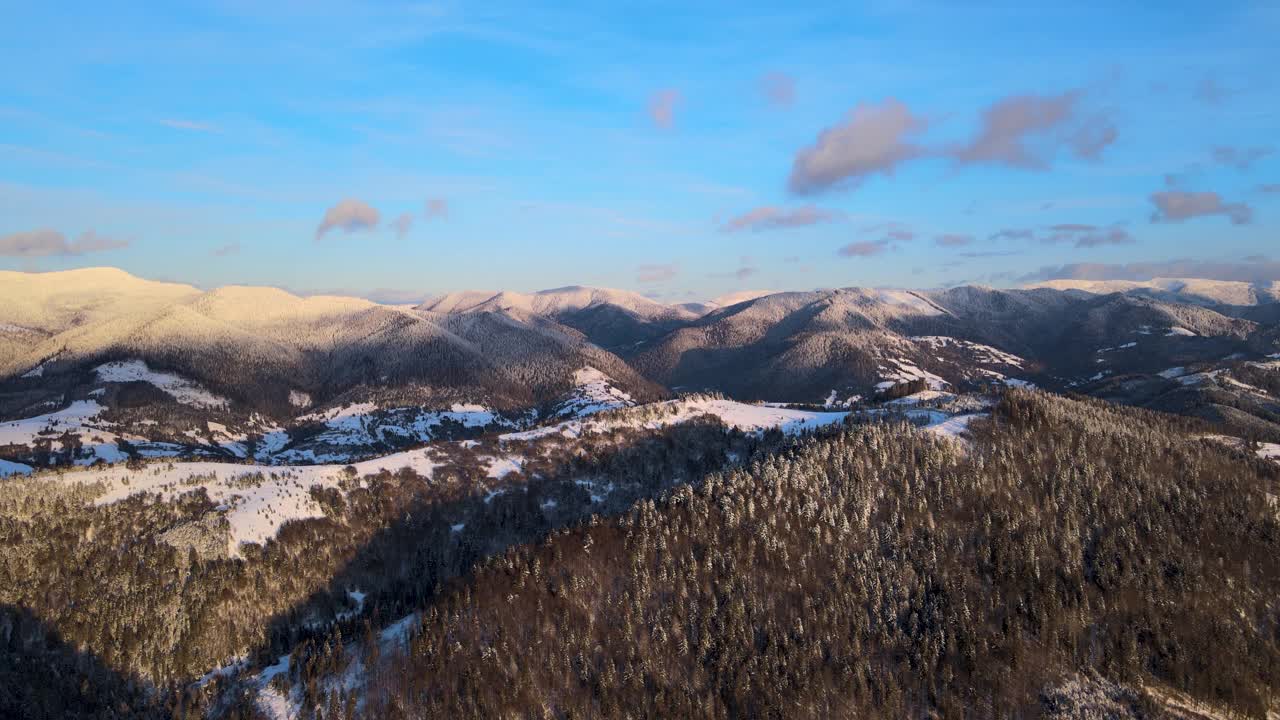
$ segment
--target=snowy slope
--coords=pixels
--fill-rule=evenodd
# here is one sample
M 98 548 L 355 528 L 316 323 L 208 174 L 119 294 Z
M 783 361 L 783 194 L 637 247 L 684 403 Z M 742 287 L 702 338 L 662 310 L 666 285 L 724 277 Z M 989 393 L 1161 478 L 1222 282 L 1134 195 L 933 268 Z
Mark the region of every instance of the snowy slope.
M 479 291 L 459 291 L 429 299 L 417 307 L 423 311 L 448 314 L 488 311 L 521 312 L 540 316 L 549 317 L 602 305 L 611 305 L 648 319 L 679 317 L 693 318 L 694 314 L 676 306 L 664 305 L 634 292 L 614 289 L 569 286 L 530 293 Z
M 370 401 L 337 407 L 297 417 L 297 423 L 316 423 L 324 425 L 325 430 L 308 438 L 303 446 L 260 454 L 258 459 L 279 463 L 325 463 L 346 462 L 353 458 L 369 454 L 369 448 L 384 443 L 396 445 L 426 442 L 438 438 L 443 425 L 454 424 L 466 428 L 511 428 L 519 425 L 484 406 L 473 403 L 453 403 L 448 410 L 430 410 L 418 407 L 402 407 L 382 408 Z
M 343 482 L 354 482 L 365 475 L 408 468 L 427 478 L 443 461 L 436 445 L 354 463 L 355 476 L 349 475 L 344 464 L 258 466 L 223 462 L 178 462 L 149 465 L 138 471 L 121 466 L 67 470 L 56 475 L 60 482 L 99 484 L 105 489 L 95 502 L 105 505 L 145 491 L 169 498 L 201 488 L 222 508 L 229 525 L 228 552 L 235 554 L 242 542 L 262 543 L 274 536 L 286 521 L 322 516 L 322 508 L 309 496 L 311 486 L 341 489 Z M 612 414 L 610 418 L 573 420 L 532 431 L 501 435 L 503 441 L 530 441 L 553 436 L 570 438 L 620 428 L 655 429 L 711 415 L 718 417 L 728 426 L 752 433 L 776 427 L 790 434 L 840 423 L 848 414 L 843 412 L 807 412 L 713 399 L 697 399 L 665 402 Z M 484 483 L 490 498 L 504 491 L 498 483 L 521 468 L 525 460 L 520 449 L 509 449 L 497 454 L 478 457 L 485 469 Z M 80 417 L 92 408 L 79 408 Z M 32 427 L 8 432 L 29 432 Z M 353 415 L 336 414 L 334 420 Z M 461 443 L 463 449 L 474 444 Z
M 1034 284 L 1027 287 L 1043 287 L 1061 290 L 1077 290 L 1093 294 L 1124 293 L 1142 294 L 1167 300 L 1201 304 L 1220 304 L 1249 306 L 1280 301 L 1280 281 L 1261 283 L 1201 279 L 1195 278 L 1156 278 L 1142 281 L 1118 280 L 1091 280 L 1069 279 L 1052 280 Z
M 286 521 L 322 516 L 322 509 L 310 496 L 309 487 L 337 488 L 346 476 L 343 465 L 254 466 L 232 463 L 206 462 L 178 462 L 161 465 L 153 464 L 138 472 L 122 466 L 66 472 L 59 477 L 64 482 L 104 484 L 105 492 L 95 500 L 97 504 L 109 504 L 141 492 L 154 493 L 169 499 L 202 487 L 213 502 L 222 506 L 230 526 L 228 551 L 234 555 L 242 542 L 262 543 L 273 536 Z M 408 467 L 428 477 L 437 464 L 432 458 L 434 450 L 424 448 L 354 464 L 359 476 Z
M 770 295 L 775 294 L 780 291 L 770 290 L 745 290 L 724 294 L 716 297 L 706 303 L 711 308 L 722 308 L 753 300 Z
M 200 291 L 192 286 L 144 280 L 114 268 L 88 268 L 75 270 L 41 273 L 0 271 L 0 324 L 48 332 L 58 332 L 75 325 L 91 323 L 124 315 L 136 315 L 200 295 Z
M 566 399 L 554 411 L 555 416 L 581 417 L 603 411 L 632 406 L 636 404 L 631 395 L 616 387 L 612 378 L 597 369 L 588 366 L 576 371 L 574 377 L 575 388 Z
M 175 374 L 150 370 L 145 362 L 138 360 L 107 363 L 94 368 L 99 381 L 110 383 L 147 382 L 168 394 L 178 402 L 204 408 L 225 408 L 229 404 L 226 399 L 213 394 L 193 382 Z
M 566 437 L 577 437 L 620 429 L 656 429 L 708 416 L 719 418 L 726 426 L 746 432 L 756 432 L 771 428 L 778 428 L 787 433 L 796 433 L 840 423 L 847 416 L 847 412 L 819 412 L 789 409 L 760 404 L 751 404 L 721 399 L 700 398 L 674 400 L 643 406 L 632 411 L 587 419 L 576 419 L 532 430 L 501 435 L 500 439 L 510 441 L 530 440 L 555 435 Z
M 8 421 L 0 422 L 0 445 L 21 445 L 32 446 L 47 442 L 53 452 L 70 451 L 72 446 L 79 444 L 72 463 L 79 465 L 88 465 L 100 460 L 107 462 L 122 462 L 128 457 L 115 445 L 120 436 L 98 417 L 104 409 L 95 400 L 79 400 L 62 409 L 41 415 Z
M 290 408 L 330 402 L 355 388 L 394 387 L 414 402 L 437 403 L 480 398 L 509 410 L 553 400 L 571 385 L 574 371 L 588 364 L 608 374 L 618 388 L 647 400 L 662 396 L 662 389 L 643 379 L 617 357 L 591 344 L 577 331 L 538 315 L 605 303 L 657 316 L 690 317 L 687 313 L 632 294 L 573 287 L 526 296 L 517 304 L 526 311 L 507 313 L 442 313 L 385 305 L 358 298 L 326 296 L 299 297 L 274 287 L 226 286 L 202 293 L 194 288 L 140 280 L 116 269 L 58 274 L 8 273 L 0 290 L 0 382 L 23 378 L 26 391 L 110 362 L 121 361 L 127 365 L 102 369 L 124 381 L 143 380 L 168 392 L 178 387 L 152 371 L 161 367 L 230 402 L 232 411 L 251 410 L 282 419 Z M 185 400 L 214 403 L 186 392 Z

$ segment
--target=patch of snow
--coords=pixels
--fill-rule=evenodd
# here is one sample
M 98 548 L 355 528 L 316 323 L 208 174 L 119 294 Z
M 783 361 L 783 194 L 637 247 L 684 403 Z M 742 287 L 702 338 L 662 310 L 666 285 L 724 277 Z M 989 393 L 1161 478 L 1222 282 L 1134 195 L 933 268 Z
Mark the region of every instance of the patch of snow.
M 1258 443 L 1254 454 L 1261 459 L 1267 459 L 1280 462 L 1280 443 Z M 1238 450 L 1244 450 L 1247 446 L 1245 440 L 1241 438 L 1232 436 L 1210 434 L 1202 436 L 1203 438 L 1224 444 Z
M 874 299 L 886 305 L 906 307 L 921 315 L 938 315 L 943 313 L 940 309 L 911 291 L 899 290 L 878 289 L 868 291 Z
M 952 439 L 961 439 L 962 434 L 967 430 L 968 426 L 973 420 L 986 417 L 988 413 L 972 413 L 974 414 L 957 415 L 926 425 L 925 429 L 940 436 Z
M 419 621 L 419 617 L 415 612 L 383 629 L 379 635 L 380 642 L 386 647 L 392 645 L 407 646 L 410 635 Z
M 38 378 L 43 376 L 44 370 L 44 364 L 42 363 L 23 374 L 20 378 Z
M 306 414 L 295 419 L 301 422 L 321 422 L 334 427 L 340 427 L 354 423 L 358 424 L 359 419 L 377 410 L 378 406 L 370 402 L 363 402 L 329 409 L 325 411 Z
M 484 406 L 472 403 L 453 403 L 450 408 L 450 412 L 463 414 L 468 413 L 472 414 L 489 412 Z
M 264 433 L 259 440 L 255 453 L 255 458 L 259 460 L 263 460 L 272 456 L 278 453 L 288 444 L 290 437 L 287 430 L 276 428 Z
M 1187 386 L 1199 385 L 1207 382 L 1214 381 L 1227 386 L 1264 397 L 1270 397 L 1263 389 L 1244 383 L 1230 376 L 1224 368 L 1180 376 L 1175 378 L 1180 383 Z
M 882 365 L 878 366 L 880 376 L 886 379 L 874 386 L 880 390 L 886 390 L 895 385 L 921 379 L 926 381 L 928 388 L 936 390 L 941 390 L 949 384 L 940 377 L 929 372 L 921 369 L 909 360 L 900 358 L 889 358 L 884 361 L 893 364 L 893 368 Z
M 521 459 L 508 457 L 491 458 L 488 469 L 487 476 L 494 479 L 500 479 L 511 473 L 520 472 L 522 464 Z
M 228 462 L 194 461 L 164 465 L 154 464 L 134 472 L 122 466 L 65 473 L 59 476 L 62 482 L 101 483 L 105 491 L 94 502 L 105 505 L 145 491 L 167 499 L 202 487 L 213 503 L 220 506 L 229 525 L 228 550 L 234 556 L 242 543 L 263 543 L 274 537 L 284 522 L 323 516 L 323 509 L 311 498 L 310 487 L 340 488 L 346 476 L 344 463 L 305 465 L 248 465 Z M 817 412 L 765 407 L 724 400 L 703 398 L 668 401 L 603 421 L 596 419 L 576 419 L 532 431 L 503 435 L 502 440 L 529 439 L 552 435 L 575 437 L 621 427 L 655 429 L 709 415 L 720 418 L 726 425 L 751 433 L 777 427 L 790 434 L 839 423 L 847 416 L 848 412 Z M 0 426 L 0 445 L 15 437 L 28 440 L 53 422 L 71 422 L 77 429 L 102 410 L 95 402 L 85 401 L 58 413 Z M 357 477 L 408 468 L 429 478 L 438 464 L 434 448 L 426 447 L 353 463 Z M 521 469 L 524 458 L 504 453 L 495 457 L 482 457 L 489 478 L 496 481 Z M 93 448 L 100 458 L 116 461 L 125 459 L 114 444 Z M 489 502 L 506 488 L 489 489 L 484 499 Z M 593 492 L 593 500 L 602 501 L 606 492 Z M 280 443 L 281 435 L 269 433 L 266 437 Z M 475 447 L 475 442 L 458 445 Z M 159 444 L 147 446 L 158 450 Z
M 94 501 L 99 505 L 109 504 L 141 492 L 154 493 L 168 500 L 201 486 L 216 505 L 225 505 L 224 515 L 231 527 L 227 550 L 235 556 L 241 543 L 264 543 L 275 535 L 285 522 L 323 516 L 323 510 L 310 496 L 311 485 L 337 489 L 344 478 L 343 465 L 254 466 L 228 462 L 194 461 L 173 463 L 169 466 L 151 465 L 140 471 L 132 471 L 122 466 L 67 473 L 60 478 L 65 482 L 104 483 L 106 491 Z M 390 455 L 353 464 L 359 477 L 407 467 L 424 476 L 430 476 L 437 465 L 429 447 Z
M 49 441 L 51 451 L 58 452 L 68 449 L 63 440 L 64 435 L 77 438 L 80 448 L 72 459 L 75 465 L 88 465 L 100 459 L 109 462 L 119 462 L 128 458 L 115 444 L 119 436 L 106 428 L 106 424 L 98 420 L 103 408 L 94 400 L 79 400 L 64 408 L 47 414 L 0 423 L 0 445 L 16 445 L 33 447 L 39 441 Z
M 95 371 L 100 381 L 113 383 L 146 382 L 153 385 L 181 403 L 204 408 L 227 408 L 229 401 L 213 394 L 193 382 L 175 374 L 150 370 L 145 362 L 138 360 L 129 361 L 107 363 L 97 367 Z
M 583 417 L 597 412 L 636 405 L 631 395 L 615 387 L 612 378 L 595 368 L 588 366 L 576 371 L 574 375 L 575 388 L 567 399 L 558 406 L 554 413 L 557 416 Z
M 845 411 L 819 412 L 770 407 L 727 400 L 702 398 L 674 400 L 642 406 L 633 413 L 605 420 L 593 419 L 578 419 L 526 431 L 509 433 L 499 436 L 499 440 L 508 441 L 531 440 L 552 435 L 573 437 L 604 432 L 619 428 L 656 429 L 685 422 L 708 415 L 716 416 L 726 425 L 745 432 L 761 432 L 770 428 L 778 428 L 790 434 L 839 423 L 849 414 Z
M 309 394 L 304 392 L 294 390 L 290 390 L 288 398 L 290 404 L 295 407 L 302 408 L 308 407 L 312 404 L 312 400 Z
M 1185 367 L 1181 366 L 1176 366 L 1156 373 L 1161 377 L 1167 379 L 1173 379 L 1185 375 L 1187 372 Z
M 1170 328 L 1165 334 L 1165 336 L 1185 336 L 1192 337 L 1197 336 L 1196 332 L 1180 327 L 1176 326 Z
M 839 399 L 837 390 L 833 389 L 826 398 L 823 403 L 823 407 L 830 410 L 838 408 L 849 408 L 862 401 L 862 396 L 859 394 L 853 394 L 843 399 Z
M 909 405 L 917 405 L 924 402 L 937 401 L 945 401 L 957 397 L 952 393 L 928 389 L 916 393 L 885 402 L 886 405 L 902 406 Z
M 972 356 L 973 361 L 982 364 L 996 364 L 1023 367 L 1025 360 L 1018 356 L 991 346 L 947 336 L 917 336 L 909 338 L 914 342 L 926 345 L 935 350 L 948 346 L 952 346 L 969 352 Z
M 338 462 L 349 460 L 363 448 L 388 440 L 425 442 L 433 439 L 441 425 L 450 422 L 469 428 L 481 428 L 495 425 L 511 427 L 515 424 L 481 405 L 468 403 L 454 403 L 448 411 L 430 410 L 413 407 L 380 408 L 372 403 L 364 402 L 299 416 L 298 422 L 321 422 L 327 429 L 307 440 L 319 448 L 298 448 L 278 452 L 268 458 L 279 463 Z M 269 456 L 261 451 L 258 457 L 265 460 Z
M 460 533 L 465 529 L 466 525 L 465 523 L 459 523 L 451 525 L 451 532 L 456 533 Z

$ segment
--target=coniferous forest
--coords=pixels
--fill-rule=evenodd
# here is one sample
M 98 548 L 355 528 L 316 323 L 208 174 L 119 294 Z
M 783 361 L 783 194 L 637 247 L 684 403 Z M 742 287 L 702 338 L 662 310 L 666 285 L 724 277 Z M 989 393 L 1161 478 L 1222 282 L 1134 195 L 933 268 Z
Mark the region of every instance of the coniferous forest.
M 197 490 L 166 503 L 143 496 L 94 506 L 92 489 L 31 479 L 0 484 L 1 709 L 15 717 L 262 717 L 262 693 L 283 697 L 304 717 L 1171 717 L 1183 705 L 1241 717 L 1262 717 L 1276 706 L 1280 665 L 1280 466 L 1206 436 L 1202 421 L 1014 389 L 957 441 L 926 432 L 895 416 L 792 436 L 727 432 L 715 422 L 679 425 L 657 435 L 622 431 L 586 442 L 556 441 L 514 490 L 488 498 L 470 492 L 466 452 L 429 480 L 407 472 L 359 479 L 351 468 L 342 492 L 313 488 L 326 516 L 286 524 L 276 539 L 231 558 L 190 537 L 195 526 L 217 535 L 210 500 Z M 617 489 L 603 506 L 580 481 L 607 478 Z M 246 669 L 276 667 L 269 677 L 251 672 L 207 672 L 234 658 Z M 404 632 L 392 642 L 383 629 L 394 624 Z

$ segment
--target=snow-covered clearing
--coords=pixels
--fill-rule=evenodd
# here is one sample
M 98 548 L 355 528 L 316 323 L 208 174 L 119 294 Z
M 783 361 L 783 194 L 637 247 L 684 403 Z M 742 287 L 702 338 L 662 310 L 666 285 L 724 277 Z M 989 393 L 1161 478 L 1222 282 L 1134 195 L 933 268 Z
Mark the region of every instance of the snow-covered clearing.
M 894 366 L 878 365 L 879 376 L 886 379 L 874 386 L 880 390 L 886 390 L 898 384 L 920 379 L 924 379 L 930 389 L 943 390 L 948 384 L 944 379 L 918 367 L 910 360 L 899 358 L 888 358 L 883 361 Z
M 103 483 L 105 492 L 94 501 L 99 505 L 109 504 L 141 492 L 156 493 L 167 500 L 202 487 L 211 501 L 220 506 L 231 527 L 227 550 L 234 555 L 242 542 L 262 543 L 274 537 L 284 522 L 323 516 L 322 508 L 310 497 L 310 487 L 337 488 L 344 476 L 343 465 L 254 466 L 235 463 L 197 461 L 147 465 L 142 471 L 121 466 L 65 472 L 58 475 L 61 481 L 71 483 Z M 390 455 L 354 464 L 358 477 L 407 467 L 424 476 L 430 476 L 437 465 L 430 447 Z
M 999 364 L 1022 367 L 1025 361 L 1023 358 L 991 346 L 946 336 L 916 336 L 910 338 L 913 342 L 926 345 L 935 350 L 949 346 L 961 349 L 970 353 L 974 362 L 985 364 Z
M 73 401 L 68 407 L 38 416 L 0 422 L 0 445 L 26 446 L 34 450 L 41 442 L 48 442 L 51 452 L 61 453 L 77 446 L 70 459 L 73 465 L 90 465 L 100 460 L 111 463 L 126 461 L 128 457 L 118 444 L 122 441 L 132 444 L 140 456 L 153 458 L 183 455 L 189 449 L 173 442 L 160 442 L 133 432 L 125 432 L 115 423 L 104 420 L 101 416 L 105 409 L 93 399 Z M 198 452 L 216 456 L 220 449 L 242 459 L 248 456 L 247 435 L 231 431 L 221 423 L 207 422 L 208 433 L 190 429 L 185 433 Z M 157 423 L 152 420 L 139 420 L 132 425 L 138 431 Z M 254 416 L 253 422 L 262 426 L 261 417 Z
M 872 298 L 886 305 L 907 308 L 920 315 L 938 315 L 944 312 L 935 305 L 913 292 L 905 290 L 881 289 L 873 289 L 866 291 Z
M 962 439 L 962 435 L 966 432 L 970 423 L 976 419 L 987 417 L 988 413 L 976 413 L 952 416 L 940 421 L 931 423 L 925 426 L 925 430 L 950 439 Z
M 1032 389 L 1037 386 L 1029 381 L 1017 378 L 1011 378 L 1000 372 L 985 368 L 976 368 L 979 374 L 1010 387 L 1018 387 Z
M 872 420 L 886 417 L 904 416 L 923 430 L 940 436 L 967 444 L 963 436 L 971 422 L 976 419 L 988 417 L 990 412 L 966 412 L 962 414 L 955 414 L 936 409 L 905 406 L 889 407 L 892 403 L 885 403 L 885 408 L 876 408 L 860 411 L 857 416 L 865 419 Z
M 956 398 L 955 394 L 943 391 L 927 389 L 913 394 L 885 402 L 884 404 L 888 406 L 912 406 L 927 402 L 943 402 Z
M 127 459 L 115 443 L 119 436 L 104 427 L 98 418 L 103 409 L 98 403 L 92 400 L 75 401 L 68 407 L 47 414 L 0 423 L 0 445 L 20 445 L 33 446 L 41 440 L 48 440 L 53 451 L 61 451 L 66 447 L 63 438 L 69 435 L 78 439 L 80 450 L 73 461 L 78 465 L 88 465 L 100 459 L 109 462 L 118 462 Z
M 56 476 L 60 482 L 102 484 L 104 492 L 94 501 L 102 506 L 142 492 L 156 493 L 167 500 L 202 487 L 229 523 L 228 552 L 236 554 L 241 543 L 263 543 L 274 536 L 285 522 L 323 516 L 323 510 L 310 495 L 312 485 L 338 489 L 346 475 L 344 463 L 297 465 L 258 465 L 205 461 L 153 463 L 140 470 L 130 470 L 123 465 L 61 472 Z M 668 401 L 606 419 L 572 420 L 545 428 L 500 436 L 501 440 L 532 440 L 548 436 L 577 437 L 616 428 L 656 429 L 710 415 L 720 417 L 726 425 L 751 433 L 774 427 L 793 433 L 839 423 L 847 416 L 847 412 L 815 412 L 766 407 L 725 400 L 704 399 Z M 436 448 L 428 447 L 392 454 L 351 464 L 357 477 L 408 468 L 425 477 L 431 477 L 438 464 Z M 487 480 L 499 481 L 521 470 L 525 458 L 515 451 L 479 457 Z M 486 489 L 489 500 L 505 490 L 499 486 Z M 351 414 L 335 413 L 332 419 L 337 420 Z M 475 442 L 463 442 L 462 447 L 475 447 Z
M 576 371 L 574 375 L 575 388 L 568 398 L 555 411 L 556 416 L 582 417 L 605 410 L 634 406 L 635 402 L 631 395 L 615 387 L 612 378 L 595 368 L 588 366 Z
M 1209 371 L 1171 376 L 1164 374 L 1182 368 L 1173 368 L 1160 373 L 1161 376 L 1176 380 L 1180 384 L 1187 386 L 1194 386 L 1215 381 L 1220 384 L 1245 392 L 1270 399 L 1268 393 L 1262 389 L 1237 380 L 1229 375 L 1227 369 L 1221 368 Z
M 288 441 L 287 436 L 270 438 L 270 442 L 279 445 L 269 453 L 260 450 L 257 457 L 287 463 L 336 463 L 348 461 L 359 450 L 388 440 L 426 442 L 435 438 L 441 426 L 451 422 L 467 428 L 512 427 L 513 423 L 489 409 L 475 403 L 454 403 L 449 410 L 426 410 L 414 407 L 381 408 L 373 403 L 363 402 L 299 416 L 297 422 L 316 422 L 327 426 L 324 431 L 309 439 L 308 444 L 316 447 L 280 450 Z
M 637 408 L 637 412 L 602 419 L 572 420 L 549 426 L 521 432 L 508 433 L 500 436 L 501 441 L 532 440 L 553 435 L 558 435 L 571 438 L 625 428 L 654 430 L 709 415 L 718 417 L 725 425 L 744 432 L 757 432 L 776 427 L 787 433 L 796 433 L 841 422 L 849 414 L 843 411 L 821 412 L 788 409 L 719 399 L 699 399 L 666 401 Z
M 1180 336 L 1193 337 L 1197 336 L 1197 333 L 1185 328 L 1175 326 L 1168 329 L 1168 330 L 1165 334 L 1166 337 L 1171 336 Z
M 125 361 L 108 363 L 98 366 L 95 370 L 99 381 L 111 383 L 146 382 L 155 386 L 181 403 L 206 408 L 226 408 L 229 401 L 206 390 L 196 383 L 175 374 L 150 370 L 146 363 L 140 360 Z
M 843 399 L 839 399 L 839 391 L 836 389 L 832 389 L 821 405 L 825 408 L 830 409 L 851 407 L 862 401 L 862 396 L 859 394 L 853 394 Z
M 1253 453 L 1259 458 L 1272 460 L 1280 463 L 1280 443 L 1257 443 Z M 1245 450 L 1248 446 L 1242 438 L 1231 436 L 1210 434 L 1201 437 L 1220 443 L 1239 450 Z

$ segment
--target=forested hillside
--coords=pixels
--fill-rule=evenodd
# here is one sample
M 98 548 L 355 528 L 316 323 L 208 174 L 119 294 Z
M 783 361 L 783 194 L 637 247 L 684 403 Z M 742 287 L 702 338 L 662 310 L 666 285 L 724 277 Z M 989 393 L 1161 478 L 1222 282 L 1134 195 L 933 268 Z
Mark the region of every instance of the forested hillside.
M 286 492 L 312 497 L 324 508 L 324 517 L 288 522 L 268 543 L 241 546 L 239 557 L 227 557 L 227 524 L 194 475 L 181 483 L 192 489 L 168 501 L 144 492 L 106 505 L 93 505 L 103 488 L 41 476 L 0 481 L 0 648 L 9 648 L 11 665 L 0 664 L 0 675 L 17 679 L 0 693 L 0 716 L 94 716 L 101 707 L 125 702 L 119 716 L 180 706 L 200 712 L 220 696 L 220 685 L 187 688 L 209 670 L 239 659 L 251 666 L 271 662 L 309 638 L 324 638 L 335 623 L 349 632 L 367 622 L 398 617 L 434 598 L 445 580 L 469 570 L 477 561 L 514 543 L 536 541 L 552 530 L 595 513 L 622 513 L 634 502 L 784 442 L 779 434 L 753 438 L 713 422 L 689 422 L 658 431 L 617 430 L 576 441 L 554 436 L 515 442 L 530 458 L 496 490 L 487 491 L 481 453 L 491 447 L 472 443 L 440 447 L 442 463 L 426 478 L 409 468 L 359 477 L 353 466 L 341 471 L 336 489 L 292 481 Z M 246 492 L 268 478 L 250 473 L 238 481 Z M 57 677 L 80 690 L 70 695 L 49 689 Z M 142 465 L 132 471 L 138 480 L 161 467 Z M 14 688 L 44 688 L 39 692 L 17 692 Z
M 986 424 L 976 424 L 967 449 L 892 424 L 857 428 L 676 491 L 659 502 L 643 502 L 623 517 L 557 533 L 548 541 L 511 550 L 425 608 L 420 632 L 405 655 L 381 666 L 366 700 L 366 717 L 940 717 L 1077 716 L 1091 705 L 1121 709 L 1110 717 L 1163 717 L 1172 696 L 1242 716 L 1261 717 L 1280 700 L 1280 526 L 1277 519 L 1278 467 L 1197 438 L 1194 428 L 1149 413 L 1014 391 Z M 313 670 L 301 669 L 296 681 L 314 693 Z

